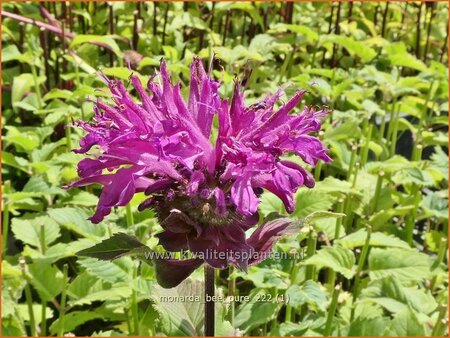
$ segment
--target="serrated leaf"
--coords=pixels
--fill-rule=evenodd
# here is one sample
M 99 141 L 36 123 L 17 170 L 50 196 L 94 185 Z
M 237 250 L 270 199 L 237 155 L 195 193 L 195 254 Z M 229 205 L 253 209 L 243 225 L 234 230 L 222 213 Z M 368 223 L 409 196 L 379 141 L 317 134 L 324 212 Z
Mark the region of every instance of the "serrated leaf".
M 328 211 L 331 207 L 334 200 L 333 196 L 327 195 L 315 190 L 305 189 L 300 189 L 296 194 L 296 207 L 293 215 L 298 218 L 303 218 L 317 211 Z
M 27 244 L 37 247 L 41 248 L 41 226 L 44 230 L 45 243 L 47 247 L 48 246 L 60 237 L 60 229 L 57 223 L 47 216 L 39 216 L 32 218 L 28 218 L 31 216 L 27 216 L 27 218 L 16 218 L 12 219 L 11 228 L 16 238 Z
M 375 232 L 371 234 L 369 246 L 394 247 L 409 249 L 409 244 L 392 235 L 388 235 L 380 232 Z M 361 229 L 357 231 L 338 240 L 337 239 L 337 243 L 345 248 L 351 248 L 363 246 L 364 247 L 367 235 L 367 231 L 365 229 Z
M 270 301 L 259 301 L 256 299 L 268 299 L 268 292 L 265 290 L 261 290 L 254 293 L 248 302 L 243 302 L 239 307 L 236 312 L 235 321 L 235 325 L 245 332 L 248 332 L 254 328 L 262 324 L 266 323 L 272 319 L 276 317 L 276 316 L 280 307 L 275 298 Z
M 72 40 L 69 47 L 72 48 L 85 43 L 94 43 L 92 42 L 103 44 L 109 46 L 113 52 L 118 56 L 116 57 L 122 57 L 123 54 L 116 42 L 112 37 L 108 36 L 95 35 L 81 34 L 77 34 Z
M 389 325 L 389 319 L 385 317 L 380 317 L 374 318 L 369 319 L 363 318 L 358 318 L 351 322 L 348 334 L 348 336 L 357 336 L 361 337 L 366 336 L 383 336 L 387 326 Z
M 113 260 L 123 256 L 132 254 L 138 250 L 146 248 L 146 246 L 140 242 L 137 238 L 130 236 L 124 233 L 114 233 L 110 238 L 106 239 L 99 243 L 89 248 L 77 252 L 77 255 L 91 257 L 96 258 L 102 260 Z
M 430 277 L 430 257 L 422 253 L 416 251 L 396 248 L 385 248 L 381 249 L 377 248 L 373 248 L 370 253 L 369 258 L 369 275 L 371 280 L 374 280 L 390 276 L 394 277 L 403 282 L 407 283 L 411 283 Z
M 101 313 L 82 311 L 73 311 L 65 314 L 64 319 L 64 327 L 63 333 L 71 332 L 77 328 L 78 326 L 83 324 L 91 320 L 103 317 Z M 53 322 L 50 327 L 50 334 L 55 335 L 59 332 L 60 326 L 60 320 L 59 318 Z
M 315 254 L 301 263 L 303 265 L 311 265 L 315 266 L 319 269 L 325 268 L 329 268 L 341 274 L 346 278 L 349 279 L 353 277 L 355 273 L 354 264 L 355 266 L 355 257 L 352 251 L 341 247 L 336 246 L 334 247 L 326 247 L 321 249 Z
M 155 309 L 159 312 L 163 333 L 169 336 L 201 336 L 203 332 L 203 321 L 204 315 L 203 306 L 203 286 L 202 281 L 187 279 L 178 286 L 170 289 L 165 289 L 156 285 L 151 296 L 155 304 Z
M 62 284 L 63 274 L 56 267 L 49 264 L 45 262 L 38 261 L 33 263 L 28 266 L 29 272 L 30 277 L 31 277 L 29 281 L 38 292 L 42 300 L 49 301 L 53 300 L 57 295 L 61 293 L 62 289 Z
M 127 271 L 116 262 L 118 261 L 113 262 L 105 261 L 101 261 L 94 258 L 88 258 L 84 259 L 78 260 L 79 264 L 85 268 L 90 274 L 108 282 L 113 283 L 120 281 L 124 281 L 128 280 L 129 276 Z
M 310 309 L 313 309 L 313 311 L 325 311 L 327 307 L 328 303 L 327 293 L 321 289 L 319 283 L 309 280 L 302 285 L 293 285 L 289 287 L 286 291 L 285 295 L 287 303 L 295 308 L 302 306 L 303 304 L 307 304 Z
M 355 55 L 361 58 L 362 62 L 368 62 L 372 60 L 377 54 L 374 49 L 369 47 L 362 41 L 357 41 L 350 37 L 342 35 L 328 34 L 330 35 L 325 35 L 321 37 L 322 43 L 331 42 L 338 44 L 345 48 L 351 55 Z
M 390 325 L 388 329 L 388 334 L 391 336 L 425 336 L 425 329 L 423 324 L 419 322 L 418 318 L 415 312 L 411 308 L 407 307 L 396 314 Z
M 104 225 L 98 224 L 93 224 L 87 220 L 88 218 L 87 213 L 80 209 L 67 207 L 65 208 L 61 208 L 49 209 L 48 212 L 49 216 L 62 226 L 67 228 L 84 237 L 95 239 L 98 237 L 102 237 L 106 234 L 106 229 Z
M 330 219 L 334 219 L 342 217 L 346 216 L 345 215 L 345 214 L 326 211 L 317 211 L 307 215 L 303 220 L 304 224 L 307 225 L 313 225 L 316 221 Z

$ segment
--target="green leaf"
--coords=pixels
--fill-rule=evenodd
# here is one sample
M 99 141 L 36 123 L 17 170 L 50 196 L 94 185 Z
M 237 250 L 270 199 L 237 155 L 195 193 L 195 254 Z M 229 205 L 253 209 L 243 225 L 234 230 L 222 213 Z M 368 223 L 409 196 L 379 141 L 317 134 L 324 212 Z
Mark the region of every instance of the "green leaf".
M 343 47 L 348 51 L 350 55 L 355 55 L 361 58 L 362 62 L 366 63 L 372 60 L 377 54 L 374 49 L 369 47 L 362 41 L 357 41 L 349 37 L 342 35 L 328 34 L 330 35 L 323 35 L 320 39 L 322 44 L 324 43 L 331 42 L 335 43 Z
M 272 319 L 276 317 L 280 306 L 275 300 L 267 301 L 261 301 L 268 298 L 268 292 L 265 290 L 259 290 L 250 297 L 250 301 L 242 303 L 236 311 L 235 321 L 235 325 L 245 332 L 248 332 L 254 328 L 262 324 L 266 323 Z
M 81 209 L 67 207 L 63 208 L 49 209 L 48 212 L 49 216 L 58 223 L 63 226 L 86 238 L 96 239 L 98 237 L 103 237 L 106 232 L 106 227 L 101 224 L 93 224 L 87 220 L 89 216 Z
M 275 287 L 279 289 L 286 289 L 288 286 L 286 280 L 287 276 L 283 276 L 283 272 L 278 270 L 258 267 L 257 266 L 253 266 L 249 268 L 247 273 L 239 271 L 235 271 L 235 277 L 240 277 L 246 280 L 250 281 L 258 288 L 267 288 L 267 289 Z
M 263 216 L 264 217 L 268 216 L 269 214 L 274 212 L 281 215 L 285 215 L 287 214 L 285 210 L 285 208 L 282 202 L 277 196 L 270 192 L 266 191 L 262 194 L 260 201 L 260 205 L 259 209 Z
M 107 261 L 101 261 L 94 258 L 88 258 L 84 259 L 78 260 L 79 264 L 85 268 L 88 273 L 110 283 L 115 283 L 121 281 L 126 281 L 129 279 L 129 275 L 127 269 L 120 265 L 118 261 L 111 262 Z
M 204 317 L 203 306 L 203 286 L 202 281 L 187 279 L 178 286 L 170 289 L 165 289 L 156 285 L 151 296 L 155 304 L 155 308 L 160 315 L 161 327 L 164 334 L 168 336 L 199 336 L 203 335 L 203 321 Z
M 24 186 L 22 191 L 26 193 L 28 192 L 31 193 L 37 193 L 40 195 L 45 195 L 47 194 L 52 195 L 61 194 L 65 194 L 64 190 L 60 188 L 50 187 L 48 183 L 40 176 L 32 176 Z
M 21 62 L 25 62 L 25 63 L 34 61 L 31 55 L 32 54 L 23 54 L 19 51 L 18 47 L 14 44 L 13 44 L 3 47 L 1 52 L 2 60 L 1 58 L 3 64 L 7 62 L 16 60 Z
M 308 329 L 309 325 L 309 323 L 299 323 L 285 322 L 281 324 L 279 328 L 279 334 L 284 337 L 284 336 L 288 337 L 297 336 L 303 336 Z
M 369 319 L 363 318 L 358 318 L 351 322 L 348 334 L 348 336 L 357 336 L 361 337 L 366 336 L 384 336 L 385 334 L 386 328 L 389 324 L 389 319 L 385 317 L 380 317 L 376 318 Z
M 64 319 L 64 333 L 73 331 L 79 326 L 91 320 L 104 317 L 101 313 L 94 312 L 80 311 L 73 311 L 65 314 Z M 59 318 L 51 324 L 50 329 L 50 334 L 55 335 L 59 332 L 60 326 L 60 320 Z
M 336 126 L 332 128 L 328 128 L 325 132 L 324 135 L 324 139 L 328 140 L 329 141 L 333 140 L 334 141 L 338 141 L 347 140 L 349 137 L 354 138 L 359 138 L 361 133 L 360 129 L 356 122 L 346 122 L 344 123 Z
M 399 66 L 406 67 L 418 70 L 419 71 L 426 71 L 427 69 L 426 65 L 420 60 L 419 60 L 414 56 L 412 54 L 406 53 L 397 53 L 389 56 L 389 60 L 393 66 Z
M 87 296 L 90 292 L 94 292 L 94 287 L 99 286 L 101 290 L 102 282 L 98 278 L 85 271 L 76 276 L 76 277 L 70 284 L 67 290 L 67 295 L 72 299 L 76 300 Z
M 30 278 L 29 282 L 34 286 L 38 292 L 41 299 L 45 301 L 49 301 L 53 300 L 56 296 L 60 294 L 62 290 L 62 285 L 63 275 L 56 267 L 44 262 L 37 261 L 33 263 L 28 266 Z
M 57 223 L 47 216 L 36 216 L 33 218 L 28 218 L 31 216 L 27 216 L 27 218 L 21 217 L 23 218 L 13 218 L 11 225 L 12 231 L 16 238 L 27 244 L 31 245 L 35 247 L 41 247 L 41 226 L 44 230 L 45 242 L 46 246 L 48 246 L 60 237 L 60 229 Z
M 271 25 L 270 30 L 267 32 L 272 34 L 276 33 L 279 33 L 289 31 L 305 37 L 311 42 L 316 42 L 319 36 L 315 31 L 308 27 L 304 25 L 287 24 L 281 23 L 277 23 L 273 25 Z
M 288 304 L 295 308 L 298 308 L 304 304 L 307 304 L 309 308 L 316 312 L 319 311 L 325 311 L 327 307 L 328 303 L 327 293 L 322 289 L 318 283 L 310 280 L 308 280 L 302 285 L 293 285 L 288 288 L 285 294 L 287 304 Z
M 324 220 L 340 218 L 345 216 L 345 214 L 326 211 L 316 211 L 310 214 L 309 214 L 303 219 L 303 223 L 306 225 L 314 225 L 315 222 L 320 221 L 324 221 Z
M 334 198 L 332 196 L 325 194 L 313 189 L 299 189 L 296 195 L 296 207 L 293 213 L 294 216 L 301 219 L 317 211 L 326 211 L 330 209 L 333 204 Z
M 388 334 L 391 336 L 425 336 L 425 329 L 423 324 L 419 320 L 415 312 L 411 308 L 407 307 L 396 314 L 388 330 Z
M 443 220 L 448 220 L 448 197 L 446 196 L 444 197 L 442 193 L 436 192 L 429 192 L 423 199 L 420 206 L 428 213 L 433 216 Z
M 34 79 L 32 75 L 28 73 L 24 73 L 14 77 L 12 83 L 12 99 L 11 97 L 13 108 L 16 112 L 17 110 L 15 104 L 22 100 L 23 96 L 34 86 Z
M 369 274 L 371 281 L 389 276 L 393 276 L 402 282 L 411 283 L 430 277 L 430 257 L 422 253 L 416 251 L 396 248 L 375 248 L 371 250 L 369 257 Z
M 427 292 L 423 289 L 419 289 L 415 286 L 411 287 L 406 287 L 401 284 L 399 280 L 393 277 L 387 277 L 373 282 L 362 292 L 363 296 L 373 301 L 392 313 L 396 313 L 403 310 L 406 306 L 411 306 L 412 309 L 421 313 L 429 314 L 437 309 L 437 303 L 431 294 Z
M 27 160 L 21 157 L 16 156 L 9 152 L 3 151 L 2 152 L 2 164 L 7 165 L 25 172 L 25 173 L 30 174 L 28 167 L 28 163 L 29 164 Z
M 108 45 L 111 49 L 117 56 L 121 58 L 123 54 L 116 42 L 113 38 L 109 36 L 93 35 L 81 34 L 77 34 L 75 37 L 71 42 L 69 48 L 73 48 L 81 44 L 88 43 L 94 43 L 92 42 Z
M 113 260 L 121 257 L 127 255 L 133 254 L 137 250 L 141 250 L 147 247 L 136 238 L 128 235 L 124 233 L 117 233 L 112 235 L 110 238 L 106 239 L 92 247 L 79 251 L 76 255 L 82 256 L 86 256 L 96 258 L 102 260 Z
M 407 243 L 392 235 L 388 235 L 380 232 L 375 232 L 371 234 L 369 246 L 394 247 L 409 249 L 409 246 Z M 361 229 L 357 231 L 338 240 L 337 239 L 337 243 L 345 248 L 351 248 L 364 246 L 367 235 L 366 229 Z
M 28 322 L 30 321 L 30 314 L 29 309 L 27 304 L 17 304 L 17 310 L 20 317 L 24 320 Z M 36 325 L 41 323 L 42 315 L 42 306 L 39 304 L 32 304 L 32 309 L 34 316 L 35 321 Z M 46 307 L 45 312 L 45 317 L 46 319 L 50 319 L 54 317 L 53 311 L 50 307 Z
M 325 247 L 320 250 L 315 254 L 301 263 L 303 265 L 311 265 L 315 266 L 319 269 L 325 268 L 329 268 L 341 274 L 346 278 L 349 279 L 353 277 L 355 273 L 355 257 L 352 251 L 338 246 L 333 247 Z
M 339 195 L 346 194 L 352 191 L 351 183 L 347 181 L 343 181 L 330 176 L 324 179 L 324 180 L 317 183 L 315 188 L 313 190 L 318 191 L 329 194 L 334 194 Z

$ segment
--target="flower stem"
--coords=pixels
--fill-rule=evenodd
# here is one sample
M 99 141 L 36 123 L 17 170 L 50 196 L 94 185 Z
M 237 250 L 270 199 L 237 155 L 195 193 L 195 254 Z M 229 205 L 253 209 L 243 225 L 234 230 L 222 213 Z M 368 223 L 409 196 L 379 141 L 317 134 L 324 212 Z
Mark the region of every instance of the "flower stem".
M 378 175 L 376 185 L 373 201 L 373 206 L 372 213 L 374 213 L 377 211 L 379 198 L 380 196 L 382 186 L 384 174 L 384 171 L 380 170 L 379 174 Z
M 358 175 L 358 172 L 360 167 L 360 163 L 358 162 L 356 162 L 354 166 L 354 172 L 352 182 L 352 188 L 355 188 Z
M 369 225 L 366 226 L 366 231 L 367 231 L 365 243 L 362 249 L 362 251 L 359 258 L 356 272 L 355 277 L 355 279 L 353 291 L 353 306 L 351 312 L 351 320 L 353 320 L 355 308 L 354 305 L 358 296 L 360 290 L 359 288 L 360 280 L 360 276 L 366 260 L 368 253 L 369 249 L 369 245 L 371 236 L 372 229 L 373 228 Z
M 130 227 L 134 225 L 134 219 L 130 204 L 127 204 L 126 209 L 126 216 L 127 226 Z
M 351 149 L 351 157 L 350 159 L 349 166 L 347 174 L 347 180 L 349 181 L 354 169 L 354 166 L 356 162 L 356 158 L 358 146 L 357 144 L 352 144 Z
M 42 302 L 41 323 L 41 330 L 40 335 L 43 337 L 47 336 L 46 313 L 46 308 L 47 302 L 45 301 Z
M 212 298 L 215 294 L 215 275 L 214 268 L 205 263 L 204 267 L 205 279 L 204 281 L 205 285 L 205 307 L 204 330 L 204 335 L 207 337 L 214 337 L 215 327 L 215 304 Z
M 342 223 L 342 218 L 340 217 L 339 216 L 336 220 L 335 234 L 334 237 L 335 240 L 339 238 L 340 234 L 340 231 Z M 339 213 L 343 213 L 344 211 L 344 199 L 342 198 L 341 197 L 338 201 L 338 207 L 337 212 Z
M 132 289 L 131 305 L 131 309 L 133 320 L 134 331 L 134 335 L 138 336 L 140 335 L 139 316 L 139 311 L 138 307 L 137 294 L 136 290 Z M 136 263 L 133 267 L 133 279 L 137 279 L 137 266 Z
M 232 298 L 230 304 L 230 320 L 232 327 L 234 327 L 235 317 L 235 304 L 234 297 L 236 293 L 236 281 L 235 279 L 232 275 L 234 270 L 233 266 L 230 266 L 229 269 L 228 291 L 228 296 Z
M 38 106 L 39 109 L 42 109 L 43 106 L 42 101 L 42 97 L 40 88 L 38 80 L 38 76 L 35 64 L 33 62 L 30 66 L 32 74 L 33 80 L 35 87 L 36 94 Z
M 67 287 L 68 271 L 68 266 L 66 263 L 63 268 L 63 277 L 62 286 L 61 301 L 59 313 L 59 326 L 58 335 L 56 336 L 62 337 L 64 333 L 64 319 L 66 308 L 65 310 L 66 302 L 66 291 Z
M 307 241 L 307 256 L 308 258 L 314 255 L 316 248 L 316 244 L 317 246 L 316 240 L 317 238 L 315 233 L 313 227 L 310 227 L 309 231 L 309 235 Z M 314 274 L 315 270 L 313 265 L 308 265 L 306 266 L 305 279 L 309 280 L 313 279 Z
M 422 195 L 420 191 L 420 187 L 418 185 L 414 185 L 411 193 L 414 197 L 414 207 L 410 214 L 408 216 L 406 220 L 405 230 L 406 236 L 406 241 L 411 247 L 413 244 L 413 235 L 415 224 L 416 224 L 417 214 L 420 202 Z
M 422 145 L 416 142 L 414 147 L 413 148 L 412 157 L 412 161 L 420 161 L 422 159 L 422 155 L 423 147 Z
M 434 269 L 444 262 L 445 255 L 447 252 L 447 239 L 445 238 L 441 238 L 437 257 L 432 266 L 432 269 Z
M 329 268 L 328 270 L 328 274 L 327 281 L 328 287 L 330 291 L 334 289 L 336 280 L 336 273 L 333 269 Z
M 45 255 L 46 253 L 46 247 L 45 230 L 45 225 L 43 224 L 41 224 L 40 231 L 40 237 L 41 251 L 42 255 Z
M 71 121 L 71 119 L 68 112 L 66 115 L 66 124 L 65 128 L 66 144 L 69 152 L 73 151 L 72 150 L 71 133 L 70 125 Z
M 391 124 L 393 124 L 392 132 L 391 133 L 390 152 L 389 151 L 390 157 L 393 157 L 395 155 L 397 139 L 398 131 L 399 119 L 399 115 L 396 107 L 395 109 L 392 114 L 392 119 Z
M 9 204 L 6 200 L 5 195 L 9 194 L 11 185 L 10 181 L 5 181 L 5 182 L 2 194 L 3 199 L 2 200 L 2 207 L 3 211 L 2 220 L 2 254 L 5 255 L 7 251 L 8 236 L 9 230 Z
M 34 314 L 33 310 L 32 297 L 30 285 L 27 278 L 26 273 L 26 265 L 25 258 L 21 257 L 19 259 L 19 263 L 22 273 L 23 278 L 26 282 L 24 289 L 29 315 L 29 322 L 31 334 L 31 336 L 36 336 L 36 328 Z
M 367 162 L 369 150 L 369 143 L 370 145 L 373 130 L 373 126 L 371 123 L 368 127 L 368 130 L 366 134 L 366 139 L 363 147 L 361 151 L 361 156 L 360 163 L 361 161 L 361 166 L 364 166 Z
M 334 289 L 331 302 L 328 311 L 325 329 L 324 332 L 324 336 L 330 336 L 332 332 L 332 324 L 335 312 L 337 307 L 338 297 L 340 292 L 341 286 L 337 285 Z
M 442 336 L 445 334 L 445 330 L 447 322 L 444 318 L 447 310 L 447 306 L 441 304 L 439 307 L 439 311 L 438 318 L 431 334 L 432 337 Z
M 47 303 L 44 299 L 42 302 L 41 319 L 41 330 L 40 335 L 42 336 L 46 336 L 46 330 L 47 332 L 46 323 L 46 309 Z M 42 255 L 45 255 L 47 250 L 46 246 L 45 229 L 45 225 L 41 224 L 40 230 L 40 234 L 41 250 Z
M 319 161 L 316 166 L 314 172 L 314 178 L 316 182 L 320 180 L 321 171 L 322 167 L 322 163 L 323 162 Z
M 290 285 L 295 285 L 299 269 L 299 265 L 298 258 L 297 258 L 299 254 L 298 252 L 295 252 L 295 254 L 293 262 L 293 267 L 291 272 Z M 292 320 L 292 305 L 288 304 L 286 306 L 285 318 L 285 322 L 291 322 Z

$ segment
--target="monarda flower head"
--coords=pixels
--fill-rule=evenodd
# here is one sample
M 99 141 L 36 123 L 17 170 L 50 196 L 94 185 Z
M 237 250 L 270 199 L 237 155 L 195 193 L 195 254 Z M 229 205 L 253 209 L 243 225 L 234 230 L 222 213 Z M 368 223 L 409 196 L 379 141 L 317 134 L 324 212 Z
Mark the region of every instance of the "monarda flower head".
M 258 199 L 265 189 L 280 197 L 289 213 L 295 209 L 294 194 L 300 186 L 314 187 L 314 180 L 310 173 L 297 163 L 284 160 L 280 156 L 290 153 L 296 154 L 306 163 L 314 167 L 319 160 L 331 161 L 319 139 L 308 134 L 319 131 L 322 118 L 328 111 L 305 106 L 299 114 L 290 114 L 301 100 L 306 91 L 300 90 L 277 110 L 275 106 L 283 92 L 280 88 L 274 95 L 266 97 L 255 104 L 246 106 L 239 82 L 235 80 L 234 92 L 231 101 L 221 98 L 218 92 L 220 85 L 205 71 L 200 59 L 195 58 L 192 63 L 188 102 L 183 99 L 179 84 L 172 85 L 165 61 L 161 61 L 160 72 L 151 77 L 145 89 L 137 76 L 131 75 L 130 81 L 141 101 L 134 100 L 122 82 L 102 76 L 110 90 L 113 104 L 108 104 L 99 99 L 94 104 L 94 121 L 90 123 L 81 121 L 77 124 L 89 133 L 81 141 L 77 153 L 88 153 L 92 147 L 99 148 L 78 163 L 78 173 L 81 179 L 70 186 L 80 186 L 96 183 L 103 186 L 95 214 L 90 218 L 93 223 L 98 223 L 111 212 L 112 207 L 127 205 L 135 193 L 143 192 L 150 197 L 139 206 L 140 211 L 153 207 L 164 231 L 156 235 L 160 243 L 168 252 L 190 251 L 195 258 L 184 260 L 163 260 L 155 262 L 159 282 L 167 286 L 176 285 L 204 262 L 216 268 L 224 268 L 231 264 L 245 270 L 249 264 L 256 264 L 270 251 L 275 240 L 287 231 L 290 220 L 280 219 L 263 223 L 248 238 L 245 232 L 258 223 Z M 217 137 L 211 141 L 214 116 L 218 121 Z

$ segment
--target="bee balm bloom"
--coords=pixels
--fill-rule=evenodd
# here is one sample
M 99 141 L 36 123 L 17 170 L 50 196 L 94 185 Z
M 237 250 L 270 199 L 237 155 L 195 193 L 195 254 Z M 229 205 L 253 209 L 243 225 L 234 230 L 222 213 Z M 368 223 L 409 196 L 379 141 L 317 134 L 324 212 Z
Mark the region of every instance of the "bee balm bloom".
M 319 139 L 308 134 L 318 131 L 321 126 L 320 119 L 328 112 L 306 107 L 298 114 L 291 114 L 306 92 L 302 89 L 278 109 L 274 107 L 281 94 L 281 90 L 251 106 L 246 106 L 240 85 L 236 80 L 232 100 L 220 98 L 218 91 L 220 85 L 206 73 L 200 60 L 196 58 L 191 65 L 191 75 L 188 102 L 183 99 L 179 86 L 171 83 L 165 62 L 161 62 L 160 72 L 152 77 L 145 89 L 136 75 L 129 78 L 141 102 L 135 101 L 122 82 L 103 77 L 110 90 L 112 105 L 99 100 L 95 103 L 95 114 L 93 123 L 77 122 L 88 134 L 80 142 L 78 153 L 88 153 L 94 146 L 97 150 L 78 164 L 78 173 L 81 179 L 70 186 L 80 186 L 96 183 L 104 186 L 95 213 L 90 219 L 94 224 L 102 221 L 114 207 L 127 205 L 135 193 L 143 192 L 150 197 L 139 206 L 139 210 L 153 207 L 164 231 L 157 235 L 162 246 L 169 252 L 188 250 L 197 258 L 182 261 L 170 260 L 156 262 L 156 269 L 162 280 L 169 274 L 173 281 L 165 284 L 174 286 L 204 262 L 216 268 L 224 268 L 230 263 L 242 269 L 261 260 L 259 254 L 269 252 L 275 239 L 286 232 L 290 222 L 284 218 L 263 224 L 247 238 L 245 233 L 258 222 L 259 197 L 265 189 L 277 195 L 283 202 L 288 212 L 294 211 L 294 194 L 300 186 L 314 187 L 314 180 L 310 173 L 296 163 L 284 160 L 280 156 L 289 153 L 295 154 L 312 167 L 320 160 L 331 161 Z M 218 121 L 217 137 L 211 142 L 214 116 Z

